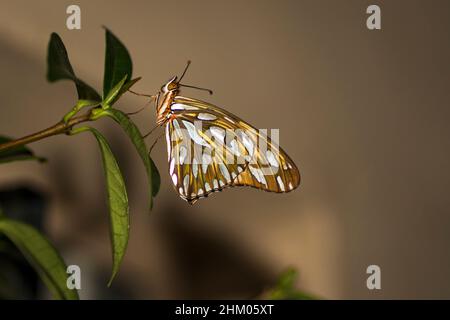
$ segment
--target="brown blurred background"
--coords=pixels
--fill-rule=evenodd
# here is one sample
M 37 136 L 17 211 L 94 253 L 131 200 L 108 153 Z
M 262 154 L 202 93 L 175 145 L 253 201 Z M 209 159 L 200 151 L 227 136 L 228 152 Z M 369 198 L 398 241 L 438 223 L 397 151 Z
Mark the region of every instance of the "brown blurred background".
M 162 186 L 153 212 L 147 214 L 147 186 L 143 167 L 131 144 L 118 126 L 104 119 L 97 125 L 109 138 L 126 177 L 131 207 L 131 238 L 123 266 L 112 289 L 105 289 L 111 266 L 107 211 L 99 151 L 91 135 L 57 136 L 31 145 L 35 152 L 50 159 L 47 164 L 24 162 L 0 166 L 0 188 L 25 185 L 45 193 L 50 201 L 45 221 L 46 232 L 69 263 L 82 266 L 82 298 L 248 298 L 272 284 L 283 269 L 293 265 L 301 272 L 297 287 L 324 298 L 450 298 L 450 198 L 447 194 L 450 188 L 449 59 L 450 2 L 446 1 L 50 1 L 1 1 L 0 6 L 0 133 L 18 137 L 54 124 L 73 104 L 77 96 L 71 82 L 50 84 L 45 81 L 46 53 L 50 32 L 60 33 L 78 76 L 100 89 L 103 75 L 104 31 L 101 26 L 106 25 L 126 44 L 134 60 L 134 75 L 144 77 L 135 90 L 152 94 L 170 77 L 181 72 L 187 59 L 194 61 L 185 82 L 214 89 L 215 95 L 210 97 L 199 91 L 185 90 L 184 95 L 208 100 L 242 117 L 259 128 L 280 128 L 280 143 L 302 171 L 302 186 L 292 194 L 280 195 L 245 189 L 228 190 L 190 206 L 175 194 L 168 175 L 165 141 L 158 142 L 153 155 L 162 175 Z M 366 268 L 373 263 L 382 267 L 382 290 L 369 291 L 366 287 Z M 371 4 L 381 5 L 382 31 L 369 31 L 366 27 L 366 7 Z M 66 30 L 66 7 L 73 3 L 81 6 L 82 30 Z M 154 126 L 155 117 L 153 108 L 139 114 L 135 119 L 144 133 Z M 138 110 L 146 101 L 130 95 L 121 100 L 120 107 L 126 111 Z

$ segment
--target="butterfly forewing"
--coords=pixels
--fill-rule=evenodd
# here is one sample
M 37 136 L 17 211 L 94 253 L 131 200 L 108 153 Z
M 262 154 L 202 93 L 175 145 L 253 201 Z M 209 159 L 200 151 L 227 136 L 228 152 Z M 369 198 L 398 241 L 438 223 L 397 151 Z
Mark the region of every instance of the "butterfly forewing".
M 169 161 L 169 170 L 174 186 L 181 197 L 192 203 L 198 199 L 206 196 L 212 192 L 219 191 L 226 187 L 239 186 L 249 186 L 272 192 L 288 192 L 294 189 L 299 185 L 300 177 L 298 170 L 287 154 L 268 138 L 249 124 L 223 109 L 202 101 L 183 97 L 176 97 L 171 106 L 172 114 L 166 125 L 166 133 Z

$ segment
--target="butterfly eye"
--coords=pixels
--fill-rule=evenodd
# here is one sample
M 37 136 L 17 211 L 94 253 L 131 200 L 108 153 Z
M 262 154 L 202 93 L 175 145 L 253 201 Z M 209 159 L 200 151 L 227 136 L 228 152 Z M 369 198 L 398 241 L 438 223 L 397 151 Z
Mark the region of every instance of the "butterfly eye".
M 169 90 L 174 90 L 178 88 L 178 84 L 174 82 L 171 82 L 168 86 Z

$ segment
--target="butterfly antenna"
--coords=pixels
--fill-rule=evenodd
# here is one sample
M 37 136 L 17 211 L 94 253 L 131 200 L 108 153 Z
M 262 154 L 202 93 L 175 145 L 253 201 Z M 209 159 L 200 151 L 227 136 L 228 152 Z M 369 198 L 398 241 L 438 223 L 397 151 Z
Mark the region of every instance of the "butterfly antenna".
M 209 92 L 212 96 L 213 92 L 213 91 L 209 89 L 193 86 L 182 84 L 181 85 L 181 81 L 185 75 L 191 63 L 190 59 L 189 61 L 188 59 L 187 64 L 179 80 L 178 81 L 178 85 L 182 87 L 185 87 L 192 88 Z
M 191 63 L 191 62 L 192 61 L 188 60 L 185 68 L 179 80 L 178 81 L 179 84 L 185 75 Z
M 192 88 L 205 91 L 210 92 L 208 93 L 212 95 L 213 93 L 213 91 L 209 89 L 205 88 L 199 87 L 188 85 L 183 84 L 179 83 L 179 86 L 183 87 Z

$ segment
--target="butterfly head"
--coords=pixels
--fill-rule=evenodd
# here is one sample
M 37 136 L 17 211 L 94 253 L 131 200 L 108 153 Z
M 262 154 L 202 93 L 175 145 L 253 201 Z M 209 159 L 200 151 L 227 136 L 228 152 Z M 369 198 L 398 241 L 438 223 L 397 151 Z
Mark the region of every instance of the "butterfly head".
M 188 61 L 186 66 L 183 72 L 180 77 L 176 76 L 175 76 L 169 80 L 166 84 L 161 87 L 161 92 L 163 95 L 167 95 L 170 93 L 174 95 L 176 95 L 179 93 L 180 87 L 195 88 L 193 89 L 203 90 L 208 92 L 211 94 L 213 93 L 212 90 L 195 86 L 184 84 L 181 83 L 181 81 L 184 77 L 192 61 Z
M 172 78 L 165 84 L 161 87 L 161 92 L 164 94 L 166 94 L 170 92 L 178 91 L 180 86 L 178 81 L 177 80 L 178 78 L 179 77 L 175 76 Z
M 212 94 L 211 90 L 204 88 L 183 84 L 181 82 L 190 64 L 189 60 L 182 74 L 179 78 L 176 76 L 173 77 L 161 87 L 160 94 L 158 94 L 157 104 L 157 123 L 162 124 L 167 121 L 168 117 L 170 114 L 170 106 L 173 102 L 175 98 L 179 93 L 181 87 L 193 88 L 206 91 Z

